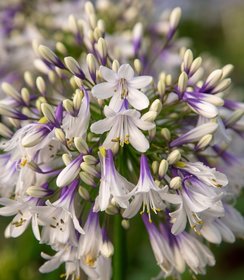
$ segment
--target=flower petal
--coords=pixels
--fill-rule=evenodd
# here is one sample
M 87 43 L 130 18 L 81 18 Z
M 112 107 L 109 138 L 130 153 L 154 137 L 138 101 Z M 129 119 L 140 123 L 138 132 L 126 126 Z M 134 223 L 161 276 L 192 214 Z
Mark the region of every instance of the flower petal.
M 108 118 L 101 120 L 98 121 L 92 124 L 90 128 L 91 132 L 95 133 L 96 134 L 102 134 L 107 131 L 110 130 L 114 123 L 114 118 L 112 117 L 113 118 Z
M 132 105 L 135 109 L 140 110 L 147 108 L 149 105 L 149 100 L 145 94 L 138 90 L 134 88 L 130 87 L 128 88 L 129 92 L 129 93 L 127 97 L 128 102 Z
M 138 76 L 140 77 L 136 77 L 132 79 L 129 83 L 129 87 L 132 87 L 138 89 L 143 88 L 149 85 L 152 81 L 152 77 L 150 76 Z
M 141 207 L 142 203 L 142 195 L 138 194 L 132 201 L 127 209 L 123 212 L 123 216 L 124 218 L 128 218 L 129 219 L 133 217 L 137 214 Z
M 116 73 L 112 70 L 104 66 L 100 66 L 100 71 L 102 76 L 106 81 L 110 82 L 114 82 L 116 81 L 118 77 L 117 73 Z
M 149 146 L 149 143 L 147 139 L 144 135 L 135 125 L 135 124 L 130 121 L 128 121 L 129 133 L 129 140 L 131 144 L 136 150 L 140 152 L 144 152 L 148 150 Z
M 93 96 L 99 98 L 99 99 L 103 99 L 110 98 L 112 95 L 113 97 L 115 86 L 116 88 L 116 83 L 114 82 L 106 82 L 95 85 L 92 89 L 92 92 Z
M 128 81 L 132 80 L 132 79 L 134 76 L 134 71 L 130 65 L 128 64 L 124 64 L 122 65 L 121 65 L 118 71 L 118 77 L 121 79 L 126 79 Z

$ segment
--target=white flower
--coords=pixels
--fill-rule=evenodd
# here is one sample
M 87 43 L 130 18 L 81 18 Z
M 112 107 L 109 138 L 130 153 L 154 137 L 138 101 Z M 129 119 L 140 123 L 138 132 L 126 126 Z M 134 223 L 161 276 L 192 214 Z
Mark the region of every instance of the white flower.
M 218 171 L 214 168 L 211 168 L 207 166 L 200 162 L 185 162 L 179 165 L 182 165 L 177 167 L 184 170 L 198 178 L 201 181 L 205 184 L 209 186 L 215 187 L 217 188 L 226 186 L 228 184 L 228 180 L 226 176 L 222 173 Z
M 150 212 L 151 208 L 157 215 L 157 211 L 161 211 L 165 208 L 165 204 L 163 200 L 172 201 L 175 203 L 178 202 L 178 196 L 173 194 L 167 194 L 168 188 L 167 186 L 162 188 L 158 187 L 155 183 L 152 177 L 145 154 L 141 156 L 140 171 L 140 177 L 138 182 L 136 186 L 129 195 L 134 196 L 134 197 L 128 208 L 124 211 L 123 216 L 126 218 L 130 218 L 136 215 L 143 204 L 143 208 L 142 212 L 146 211 L 149 216 L 150 221 L 151 219 Z
M 220 217 L 224 216 L 224 208 L 221 200 L 224 194 L 223 190 L 217 187 L 227 185 L 227 180 L 225 175 L 198 162 L 194 163 L 182 163 L 178 163 L 178 166 L 183 172 L 179 174 L 183 177 L 181 189 L 177 190 L 177 192 L 181 200 L 177 209 L 169 214 L 171 217 L 171 221 L 173 224 L 172 229 L 172 233 L 176 235 L 180 233 L 186 228 L 187 217 L 191 226 L 197 233 L 202 226 L 203 221 L 201 216 L 208 217 Z
M 96 261 L 96 266 L 94 267 L 92 267 L 85 265 L 82 263 L 80 265 L 83 271 L 84 271 L 88 278 L 88 280 L 111 280 L 112 274 L 111 258 L 108 258 L 101 255 L 99 255 Z
M 35 207 L 37 204 L 39 200 L 34 198 L 27 197 L 22 199 L 16 200 L 14 200 L 6 198 L 0 198 L 0 204 L 5 206 L 1 208 L 0 209 L 0 215 L 5 216 L 9 216 L 16 215 L 12 221 L 7 227 L 5 231 L 5 236 L 8 237 L 15 237 L 13 238 L 20 236 L 27 228 L 31 221 L 32 223 L 32 229 L 36 239 L 40 240 L 40 235 L 38 225 L 38 221 L 37 214 L 35 211 Z
M 48 273 L 56 269 L 63 263 L 65 263 L 65 271 L 66 271 L 65 275 L 66 275 L 65 279 L 68 280 L 68 279 L 75 280 L 80 278 L 80 261 L 78 257 L 78 253 L 77 246 L 71 245 L 69 243 L 61 245 L 56 249 L 57 253 L 53 256 L 50 256 L 42 252 L 41 255 L 43 258 L 47 260 L 38 270 L 42 273 Z
M 213 219 L 208 219 L 204 222 L 203 226 L 200 231 L 201 235 L 210 242 L 218 244 L 220 244 L 222 240 L 226 242 L 233 243 L 237 237 L 243 238 L 244 236 L 244 220 L 241 214 L 235 209 L 230 205 L 224 204 L 225 216 L 223 217 Z
M 54 203 L 46 202 L 47 206 L 41 206 L 37 207 L 37 211 L 39 215 L 40 225 L 43 226 L 41 239 L 42 243 L 52 244 L 65 244 L 69 240 L 74 245 L 76 241 L 76 231 L 81 234 L 84 234 L 84 230 L 82 229 L 76 216 L 75 209 L 74 200 L 76 189 L 78 185 L 78 181 L 73 181 L 70 185 L 62 190 L 61 197 L 56 201 Z
M 87 220 L 84 227 L 85 234 L 80 236 L 79 243 L 79 257 L 84 264 L 91 267 L 95 267 L 96 266 L 96 262 L 99 255 L 102 244 L 102 232 L 99 223 L 99 218 L 98 214 L 91 211 L 88 216 Z
M 152 80 L 152 76 L 146 76 L 134 77 L 134 71 L 129 64 L 122 64 L 117 73 L 106 67 L 102 66 L 100 67 L 100 71 L 102 76 L 106 81 L 106 82 L 98 84 L 92 89 L 92 94 L 96 97 L 100 99 L 106 99 L 112 97 L 109 105 L 113 110 L 118 111 L 120 108 L 125 98 L 135 109 L 140 110 L 147 108 L 149 105 L 149 101 L 146 95 L 138 89 L 144 88 L 150 84 Z
M 175 262 L 174 261 L 172 250 L 170 247 L 169 243 L 166 238 L 161 238 L 163 237 L 162 235 L 157 228 L 151 221 L 150 223 L 147 214 L 143 214 L 142 218 L 148 232 L 151 245 L 157 263 L 162 270 L 165 277 L 171 275 L 173 268 Z
M 216 263 L 213 255 L 211 251 L 203 244 L 197 239 L 193 236 L 186 232 L 181 233 L 176 236 L 171 233 L 168 224 L 160 224 L 159 229 L 160 227 L 161 238 L 165 243 L 169 243 L 170 245 L 173 256 L 173 263 L 174 268 L 171 275 L 176 277 L 174 278 L 179 278 L 179 274 L 184 273 L 186 265 L 196 274 L 205 274 L 205 267 L 208 265 L 212 266 Z
M 111 150 L 106 150 L 108 151 L 102 151 L 101 154 L 102 159 L 101 162 L 101 181 L 99 189 L 99 194 L 96 199 L 94 207 L 94 211 L 102 211 L 106 210 L 109 205 L 112 199 L 117 204 L 121 207 L 124 208 L 128 207 L 128 196 L 125 195 L 131 190 L 132 190 L 134 186 L 118 173 L 114 166 L 113 155 Z M 105 156 L 103 153 L 105 152 Z
M 140 152 L 145 152 L 149 147 L 149 143 L 147 139 L 144 135 L 140 130 L 149 130 L 154 128 L 156 124 L 150 123 L 152 122 L 142 120 L 138 111 L 125 108 L 127 106 L 123 104 L 120 111 L 117 113 L 109 107 L 105 105 L 104 111 L 106 119 L 101 120 L 96 122 L 91 125 L 91 131 L 97 134 L 102 134 L 107 131 L 109 132 L 103 144 L 104 147 L 108 149 L 113 147 L 116 142 L 119 142 L 122 147 L 124 144 L 131 144 L 134 148 Z

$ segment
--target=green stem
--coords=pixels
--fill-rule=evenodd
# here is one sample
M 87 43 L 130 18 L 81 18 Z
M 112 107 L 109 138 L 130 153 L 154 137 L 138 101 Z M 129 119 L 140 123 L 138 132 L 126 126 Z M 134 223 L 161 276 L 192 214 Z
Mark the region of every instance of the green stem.
M 121 225 L 122 218 L 121 218 L 120 214 L 119 214 L 114 217 L 114 236 L 113 240 L 115 251 L 114 250 L 113 263 L 113 280 L 125 280 L 126 278 L 126 235 L 125 231 Z

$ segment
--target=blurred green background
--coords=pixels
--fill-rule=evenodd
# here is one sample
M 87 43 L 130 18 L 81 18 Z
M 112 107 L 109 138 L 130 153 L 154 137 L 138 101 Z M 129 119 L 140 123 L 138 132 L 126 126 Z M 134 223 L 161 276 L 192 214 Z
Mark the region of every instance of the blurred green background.
M 192 48 L 196 54 L 208 53 L 216 57 L 221 64 L 230 63 L 236 66 L 232 77 L 235 84 L 240 91 L 240 99 L 244 101 L 244 1 L 200 1 L 165 1 L 161 1 L 155 1 L 162 7 L 170 4 L 170 6 L 179 5 L 183 8 L 183 19 L 181 23 L 179 32 L 181 36 L 191 37 L 193 43 Z M 49 248 L 36 242 L 30 229 L 24 235 L 17 239 L 5 240 L 3 234 L 4 230 L 10 219 L 1 217 L 0 221 L 0 280 L 52 280 L 59 279 L 62 272 L 62 268 L 58 271 L 45 275 L 41 275 L 37 270 L 43 262 L 40 256 L 41 251 L 50 252 Z M 135 219 L 131 221 L 131 228 L 127 231 L 128 261 L 127 273 L 129 280 L 149 280 L 151 277 L 156 276 L 159 271 L 149 245 L 148 237 L 140 220 Z M 244 279 L 244 244 L 243 240 L 239 240 L 233 244 L 228 244 L 224 243 L 219 246 L 210 245 L 216 257 L 217 263 L 215 267 L 209 268 L 206 276 L 198 276 L 197 279 L 206 279 L 239 280 Z M 244 214 L 244 195 L 238 201 L 237 208 Z M 189 273 L 185 273 L 183 279 L 194 279 Z

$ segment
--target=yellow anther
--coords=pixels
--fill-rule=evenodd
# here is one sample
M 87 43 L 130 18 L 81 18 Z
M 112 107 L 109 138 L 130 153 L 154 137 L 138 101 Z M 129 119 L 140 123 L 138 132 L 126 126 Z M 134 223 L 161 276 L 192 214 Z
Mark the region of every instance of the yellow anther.
M 44 116 L 41 118 L 40 119 L 38 122 L 39 123 L 44 124 L 48 122 L 48 119 Z
M 23 158 L 20 163 L 20 166 L 23 167 L 27 164 L 28 161 L 27 158 Z
M 89 255 L 86 255 L 85 260 L 85 264 L 86 264 L 91 267 L 93 267 L 95 263 L 96 259 L 94 259 L 91 255 L 87 254 Z
M 105 147 L 101 146 L 100 148 L 99 146 L 100 155 L 101 153 L 102 157 L 105 157 L 106 155 L 106 151 Z
M 183 162 L 181 161 L 179 161 L 175 163 L 175 166 L 179 168 L 183 168 L 187 165 Z

